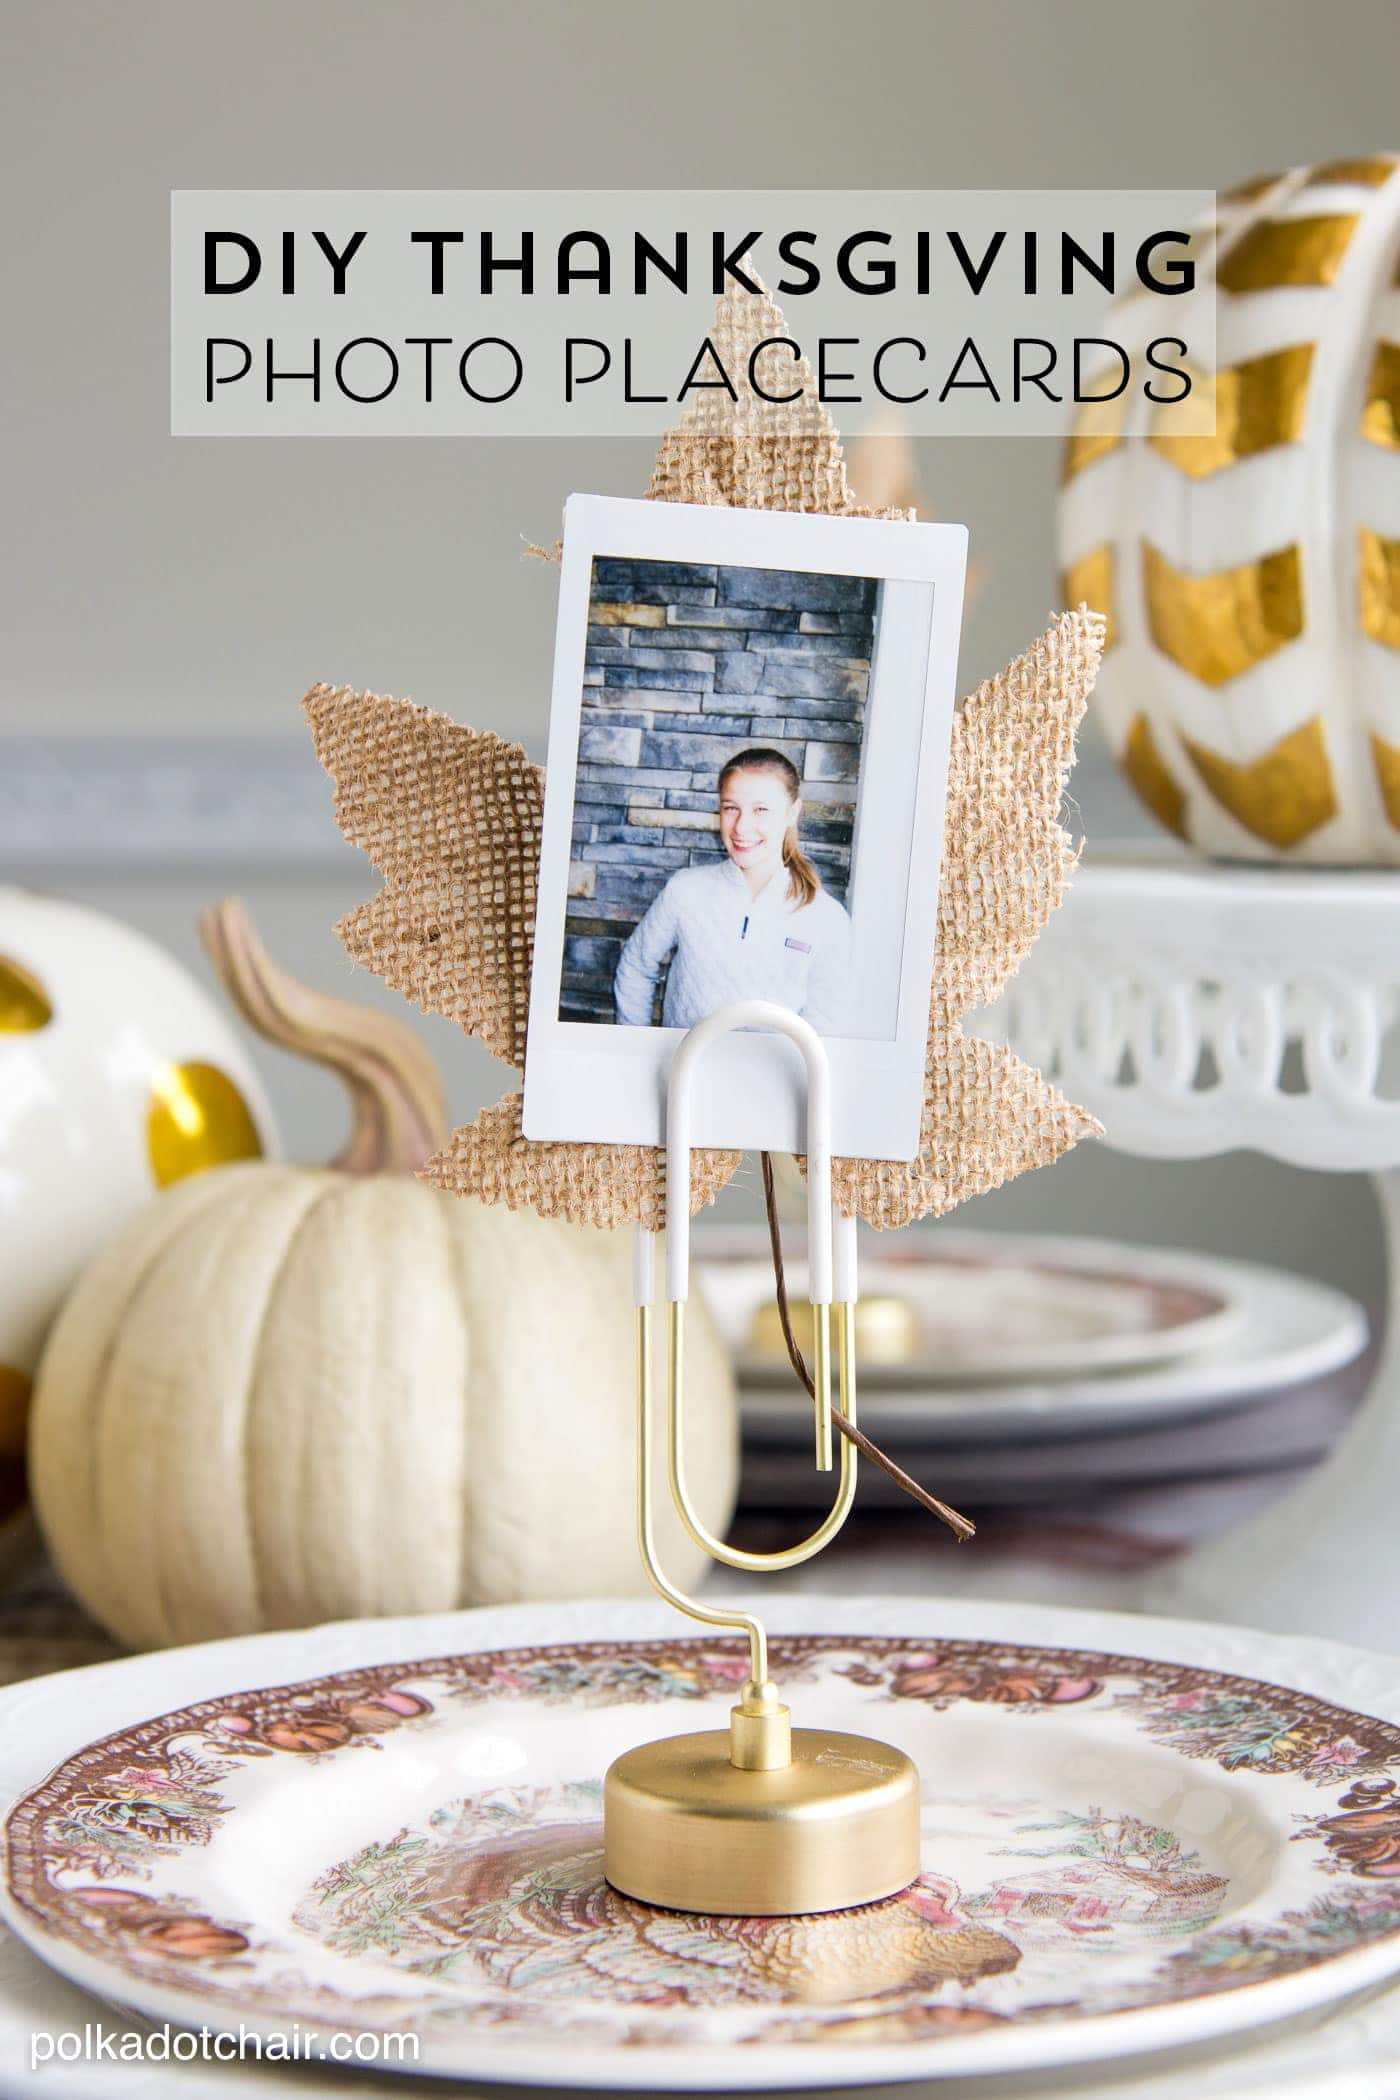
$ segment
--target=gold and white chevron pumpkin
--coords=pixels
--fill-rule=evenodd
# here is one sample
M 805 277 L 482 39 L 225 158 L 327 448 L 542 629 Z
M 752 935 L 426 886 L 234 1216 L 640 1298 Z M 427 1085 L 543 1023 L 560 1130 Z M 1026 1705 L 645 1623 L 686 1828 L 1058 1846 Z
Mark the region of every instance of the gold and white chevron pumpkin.
M 1068 603 L 1085 600 L 1110 616 L 1110 642 L 1094 700 L 1120 765 L 1143 801 L 1165 825 L 1209 854 L 1324 863 L 1400 863 L 1400 156 L 1381 155 L 1293 171 L 1221 196 L 1214 237 L 1202 242 L 1201 277 L 1218 287 L 1216 372 L 1196 398 L 1215 401 L 1215 434 L 1191 405 L 1083 410 L 1067 447 L 1057 527 Z

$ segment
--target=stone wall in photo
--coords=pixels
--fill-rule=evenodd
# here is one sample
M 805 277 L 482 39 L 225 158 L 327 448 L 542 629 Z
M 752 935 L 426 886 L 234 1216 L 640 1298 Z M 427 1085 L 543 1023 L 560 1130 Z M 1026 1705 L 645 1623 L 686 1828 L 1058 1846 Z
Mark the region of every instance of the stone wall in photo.
M 673 871 L 719 857 L 717 777 L 723 764 L 740 749 L 758 744 L 781 750 L 795 764 L 803 783 L 802 845 L 835 899 L 846 901 L 862 727 L 872 651 L 878 581 L 859 577 L 601 557 L 594 562 L 580 738 L 560 1014 L 563 1019 L 613 1021 L 612 980 L 623 942 Z

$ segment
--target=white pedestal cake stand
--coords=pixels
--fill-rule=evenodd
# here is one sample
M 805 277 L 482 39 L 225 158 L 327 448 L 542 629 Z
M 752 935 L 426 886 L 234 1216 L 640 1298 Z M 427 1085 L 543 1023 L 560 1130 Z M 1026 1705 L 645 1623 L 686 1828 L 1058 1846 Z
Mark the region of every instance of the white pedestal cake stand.
M 1280 1503 L 1152 1576 L 1139 1598 L 1145 1607 L 1400 1649 L 1400 968 L 1400 871 L 1247 869 L 1143 855 L 1089 861 L 991 1018 L 993 1031 L 1100 1118 L 1113 1148 L 1143 1157 L 1186 1159 L 1249 1147 L 1300 1167 L 1368 1172 L 1376 1184 L 1388 1245 L 1388 1334 L 1382 1362 L 1359 1414 L 1329 1459 Z

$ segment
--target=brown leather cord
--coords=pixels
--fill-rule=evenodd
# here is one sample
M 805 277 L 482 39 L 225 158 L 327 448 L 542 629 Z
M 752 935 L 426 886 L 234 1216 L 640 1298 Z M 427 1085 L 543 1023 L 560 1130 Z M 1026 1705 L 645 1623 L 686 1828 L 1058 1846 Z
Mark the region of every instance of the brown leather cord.
M 891 1479 L 952 1531 L 960 1544 L 975 1536 L 975 1524 L 953 1508 L 930 1494 L 845 1416 L 833 1402 L 831 1411 L 833 1425 L 868 1459 L 882 1468 Z M 815 1385 L 793 1329 L 787 1292 L 771 1155 L 766 1151 L 760 1154 L 765 1202 L 779 1316 L 790 1364 L 809 1396 L 815 1399 Z

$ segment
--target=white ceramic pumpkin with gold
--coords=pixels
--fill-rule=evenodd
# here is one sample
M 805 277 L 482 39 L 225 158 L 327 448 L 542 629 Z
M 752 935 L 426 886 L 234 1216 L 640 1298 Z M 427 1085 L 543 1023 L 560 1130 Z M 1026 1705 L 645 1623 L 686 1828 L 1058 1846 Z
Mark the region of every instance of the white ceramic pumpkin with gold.
M 1199 242 L 1200 298 L 1217 297 L 1216 370 L 1179 409 L 1132 400 L 1082 412 L 1066 453 L 1058 530 L 1066 596 L 1107 613 L 1111 632 L 1092 705 L 1141 801 L 1171 830 L 1214 855 L 1267 860 L 1400 863 L 1400 156 L 1381 154 L 1271 176 L 1220 198 L 1217 226 Z M 1141 299 L 1119 308 L 1123 330 L 1163 327 Z
M 68 1288 L 97 1247 L 160 1188 L 228 1160 L 277 1152 L 273 1118 L 254 1069 L 228 1021 L 189 973 L 151 942 L 115 920 L 62 899 L 14 888 L 0 893 L 0 1460 L 22 1453 L 27 1394 L 43 1338 Z
M 446 1132 L 437 1074 L 420 1041 L 396 1020 L 304 991 L 267 962 L 240 915 L 223 906 L 211 925 L 222 973 L 248 1018 L 274 1038 L 333 1064 L 350 1084 L 356 1115 L 350 1143 L 334 1168 L 238 1165 L 165 1193 L 102 1250 L 66 1304 L 40 1365 L 29 1458 L 36 1510 L 59 1570 L 91 1613 L 127 1644 L 146 1647 L 329 1619 L 643 1590 L 635 1527 L 633 1325 L 629 1237 L 453 1197 L 411 1178 Z M 708 1524 L 722 1529 L 731 1511 L 737 1471 L 737 1414 L 727 1355 L 698 1304 L 688 1341 L 697 1497 Z M 702 1558 L 677 1527 L 662 1542 L 680 1580 L 697 1578 Z

